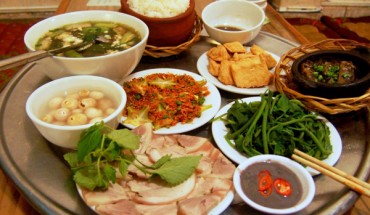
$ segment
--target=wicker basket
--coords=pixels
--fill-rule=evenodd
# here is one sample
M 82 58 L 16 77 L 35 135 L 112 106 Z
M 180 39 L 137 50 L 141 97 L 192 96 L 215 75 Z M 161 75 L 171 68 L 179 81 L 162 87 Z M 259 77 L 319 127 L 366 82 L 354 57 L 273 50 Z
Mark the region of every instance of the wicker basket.
M 158 47 L 156 46 L 148 45 L 147 44 L 144 52 L 144 56 L 150 56 L 155 58 L 168 57 L 170 56 L 179 54 L 184 51 L 190 48 L 195 42 L 199 41 L 201 32 L 203 27 L 203 24 L 200 18 L 200 17 L 197 16 L 194 24 L 194 28 L 189 40 L 177 46 Z
M 362 95 L 358 97 L 329 99 L 315 96 L 305 95 L 299 92 L 297 87 L 293 81 L 291 70 L 291 67 L 294 60 L 305 54 L 320 50 L 351 50 L 358 47 L 366 47 L 370 48 L 370 44 L 364 44 L 352 40 L 342 39 L 328 39 L 319 42 L 307 44 L 292 49 L 282 56 L 275 70 L 275 74 L 274 83 L 276 88 L 280 93 L 284 93 L 290 98 L 294 98 L 299 100 L 310 109 L 316 111 L 324 113 L 333 114 L 345 113 L 359 110 L 363 108 L 370 108 L 370 88 Z

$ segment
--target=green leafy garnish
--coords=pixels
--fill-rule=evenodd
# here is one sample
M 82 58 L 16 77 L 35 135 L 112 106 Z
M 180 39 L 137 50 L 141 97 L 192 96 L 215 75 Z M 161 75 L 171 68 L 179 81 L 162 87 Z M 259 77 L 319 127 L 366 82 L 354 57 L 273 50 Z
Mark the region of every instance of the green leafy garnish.
M 170 186 L 174 186 L 183 182 L 192 175 L 202 156 L 188 156 L 173 158 L 169 155 L 164 156 L 151 166 L 147 166 L 141 163 L 136 157 L 132 151 L 139 148 L 140 140 L 139 136 L 127 129 L 121 129 L 117 130 L 110 128 L 101 122 L 95 124 L 86 130 L 82 135 L 77 147 L 77 152 L 71 152 L 64 155 L 64 159 L 68 162 L 73 174 L 73 180 L 80 186 L 90 190 L 106 190 L 110 183 L 116 183 L 117 171 L 123 176 L 127 175 L 129 165 L 135 165 L 138 169 L 152 177 L 158 176 Z M 123 151 L 130 151 L 130 153 L 123 153 Z

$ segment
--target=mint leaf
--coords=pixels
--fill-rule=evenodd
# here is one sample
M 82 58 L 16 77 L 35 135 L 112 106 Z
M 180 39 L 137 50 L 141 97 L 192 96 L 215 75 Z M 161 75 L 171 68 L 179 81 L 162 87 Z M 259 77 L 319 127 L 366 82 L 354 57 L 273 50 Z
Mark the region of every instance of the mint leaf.
M 63 157 L 67 162 L 71 168 L 79 166 L 78 165 L 77 153 L 73 152 L 72 152 L 65 154 Z
M 163 156 L 156 162 L 151 166 L 147 168 L 156 169 L 160 168 L 163 164 L 167 162 L 171 159 L 171 155 L 167 155 Z
M 113 183 L 117 182 L 116 181 L 116 171 L 114 167 L 110 165 L 105 165 L 103 168 L 103 172 L 106 178 L 107 179 Z
M 78 171 L 74 174 L 73 178 L 76 183 L 80 186 L 85 188 L 89 190 L 94 190 L 97 185 L 94 177 L 92 177 L 86 176 L 79 171 Z
M 101 123 L 97 123 L 94 125 L 90 127 L 84 132 L 82 134 L 80 141 L 79 141 L 77 146 L 78 160 L 80 163 L 84 158 L 85 156 L 96 149 L 97 149 L 101 142 L 103 136 L 102 131 L 104 127 L 104 125 L 103 120 Z
M 122 159 L 119 163 L 119 171 L 122 176 L 126 176 L 126 175 L 128 172 L 128 164 L 123 160 Z
M 114 130 L 110 132 L 107 136 L 112 140 L 116 142 L 119 146 L 124 148 L 133 150 L 139 148 L 140 141 L 140 137 L 134 133 L 127 129 L 122 129 L 118 130 Z
M 165 163 L 159 168 L 153 171 L 153 176 L 155 175 L 159 175 L 162 179 L 171 185 L 175 186 L 183 182 L 191 176 L 195 170 L 195 169 L 199 163 L 201 158 L 201 155 L 197 156 L 188 156 L 175 158 L 171 159 Z

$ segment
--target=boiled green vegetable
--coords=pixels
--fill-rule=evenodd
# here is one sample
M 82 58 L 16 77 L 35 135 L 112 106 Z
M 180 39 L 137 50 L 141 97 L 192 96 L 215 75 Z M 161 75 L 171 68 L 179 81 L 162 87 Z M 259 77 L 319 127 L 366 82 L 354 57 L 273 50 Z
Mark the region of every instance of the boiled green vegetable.
M 231 145 L 235 146 L 236 150 L 245 154 L 249 157 L 262 154 L 274 154 L 289 157 L 292 155 L 294 149 L 296 148 L 304 152 L 321 160 L 326 159 L 332 152 L 332 146 L 330 142 L 330 130 L 324 121 L 320 120 L 316 114 L 308 111 L 300 101 L 294 99 L 290 99 L 283 94 L 278 94 L 274 96 L 272 92 L 267 92 L 261 96 L 261 101 L 247 103 L 237 99 L 226 114 L 222 115 L 219 119 L 224 120 L 226 126 L 229 130 L 225 137 L 226 141 Z M 235 145 L 231 142 L 234 141 Z

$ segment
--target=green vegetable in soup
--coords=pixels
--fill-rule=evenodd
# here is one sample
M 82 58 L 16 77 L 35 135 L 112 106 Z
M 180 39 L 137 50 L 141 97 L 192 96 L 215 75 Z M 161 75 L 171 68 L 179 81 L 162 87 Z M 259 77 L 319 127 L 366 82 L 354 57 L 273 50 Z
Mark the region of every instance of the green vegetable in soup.
M 234 140 L 236 150 L 247 155 L 249 157 L 262 154 L 274 154 L 289 157 L 292 155 L 294 149 L 296 148 L 304 152 L 321 160 L 326 159 L 332 152 L 332 146 L 330 142 L 330 131 L 325 122 L 317 118 L 317 115 L 305 109 L 303 105 L 300 101 L 288 98 L 283 94 L 278 94 L 274 97 L 272 92 L 268 92 L 262 95 L 261 101 L 246 103 L 237 99 L 227 113 L 214 120 L 224 120 L 229 131 L 225 136 L 226 141 L 231 145 Z
M 35 47 L 38 50 L 51 50 L 77 44 L 84 42 L 95 42 L 94 45 L 86 49 L 74 50 L 76 52 L 72 53 L 59 54 L 62 56 L 71 57 L 91 57 L 105 55 L 125 50 L 135 45 L 141 41 L 140 34 L 134 29 L 119 23 L 107 22 L 84 22 L 67 25 L 56 29 L 51 30 L 39 39 Z

